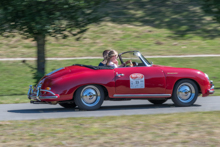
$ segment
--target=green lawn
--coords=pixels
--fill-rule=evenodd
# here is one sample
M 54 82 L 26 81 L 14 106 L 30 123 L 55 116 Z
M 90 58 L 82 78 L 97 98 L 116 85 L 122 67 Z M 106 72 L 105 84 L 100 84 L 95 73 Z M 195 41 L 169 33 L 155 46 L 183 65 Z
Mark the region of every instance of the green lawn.
M 214 21 L 200 10 L 200 0 L 144 0 L 123 0 L 119 1 L 111 0 L 111 2 L 102 10 L 109 15 L 100 23 L 91 25 L 86 33 L 82 35 L 80 40 L 76 41 L 75 38 L 71 37 L 65 40 L 52 38 L 48 37 L 46 45 L 46 57 L 69 57 L 92 56 L 100 57 L 102 52 L 104 49 L 114 49 L 120 52 L 131 50 L 140 50 L 145 56 L 150 55 L 175 55 L 198 54 L 220 54 L 219 45 L 220 47 L 220 39 L 219 35 L 220 33 L 219 24 Z M 17 36 L 14 38 L 4 38 L 0 37 L 0 58 L 11 57 L 36 57 L 36 43 L 30 39 L 24 40 L 21 36 Z
M 28 90 L 29 85 L 34 85 L 35 82 L 34 75 L 35 70 L 33 70 L 35 67 L 35 61 L 26 61 L 25 64 L 20 61 L 6 61 L 0 63 L 0 90 L 0 103 L 16 103 L 29 102 L 26 95 Z M 149 59 L 155 64 L 170 66 L 179 67 L 185 67 L 198 69 L 208 74 L 211 80 L 213 80 L 215 85 L 216 91 L 214 95 L 220 95 L 220 67 L 219 69 L 220 58 L 216 57 L 208 57 L 204 58 L 163 58 L 157 59 L 159 58 L 153 58 Z M 78 63 L 82 64 L 93 65 L 98 65 L 101 59 L 85 59 L 81 60 L 75 60 L 53 61 L 47 61 L 47 73 L 61 67 L 63 67 Z
M 195 112 L 193 113 L 163 114 L 153 115 L 142 115 L 102 117 L 78 118 L 54 119 L 35 120 L 23 121 L 4 121 L 0 122 L 0 146 L 14 146 L 35 147 L 44 146 L 48 147 L 63 146 L 85 146 L 98 147 L 102 146 L 109 147 L 115 146 L 120 147 L 148 146 L 167 147 L 175 146 L 212 147 L 217 147 L 220 143 L 219 137 L 220 133 L 219 125 L 220 125 L 220 112 Z

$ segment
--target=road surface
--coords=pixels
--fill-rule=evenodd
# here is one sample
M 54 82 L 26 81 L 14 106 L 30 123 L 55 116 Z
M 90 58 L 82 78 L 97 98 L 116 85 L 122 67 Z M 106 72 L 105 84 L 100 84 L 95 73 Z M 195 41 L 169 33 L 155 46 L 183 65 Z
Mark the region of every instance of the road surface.
M 170 99 L 165 103 L 161 105 L 154 105 L 150 103 L 146 100 L 142 100 L 120 101 L 105 101 L 100 109 L 95 111 L 85 111 L 77 109 L 65 109 L 58 105 L 40 104 L 31 104 L 27 103 L 17 104 L 0 104 L 0 121 L 13 120 L 27 120 L 40 119 L 57 118 L 80 117 L 91 117 L 114 116 L 127 115 L 150 114 L 155 114 L 176 113 L 202 111 L 220 111 L 220 96 L 211 96 L 209 97 L 199 97 L 194 105 L 190 107 L 175 107 L 172 101 Z

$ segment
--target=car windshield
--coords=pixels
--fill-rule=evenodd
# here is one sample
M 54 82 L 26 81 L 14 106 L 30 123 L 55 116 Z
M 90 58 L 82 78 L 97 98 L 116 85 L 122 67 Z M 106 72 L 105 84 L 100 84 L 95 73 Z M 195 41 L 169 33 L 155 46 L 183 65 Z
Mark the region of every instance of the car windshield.
M 130 52 L 125 52 L 121 54 L 120 55 L 121 58 L 120 59 L 122 63 L 126 62 L 127 60 L 131 60 L 133 62 L 138 63 L 139 66 L 151 66 L 151 64 L 143 55 L 142 56 L 140 52 L 136 51 L 128 51 Z

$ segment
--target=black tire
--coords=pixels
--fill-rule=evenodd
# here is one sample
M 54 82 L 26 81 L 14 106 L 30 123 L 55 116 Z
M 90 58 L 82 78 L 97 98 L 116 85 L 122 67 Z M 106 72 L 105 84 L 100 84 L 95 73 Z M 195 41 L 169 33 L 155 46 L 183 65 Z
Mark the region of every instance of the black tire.
M 157 105 L 165 103 L 167 100 L 168 99 L 164 99 L 160 100 L 147 100 L 153 104 Z
M 79 88 L 76 92 L 74 100 L 76 104 L 79 108 L 79 109 L 88 110 L 95 110 L 100 108 L 104 100 L 104 92 L 102 88 L 100 86 L 96 85 L 87 85 Z
M 190 106 L 194 104 L 197 99 L 198 95 L 198 88 L 196 84 L 191 80 L 181 80 L 176 83 L 174 88 L 173 91 L 172 98 L 171 96 L 173 103 L 174 101 L 175 106 L 183 107 L 188 106 Z
M 76 104 L 74 103 L 59 103 L 59 105 L 65 108 L 75 108 L 76 106 Z

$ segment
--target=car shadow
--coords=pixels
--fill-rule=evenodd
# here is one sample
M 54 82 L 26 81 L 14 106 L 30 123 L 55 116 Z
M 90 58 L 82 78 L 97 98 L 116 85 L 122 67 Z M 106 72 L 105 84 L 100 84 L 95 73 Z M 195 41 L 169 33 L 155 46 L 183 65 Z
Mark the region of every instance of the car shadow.
M 107 111 L 124 110 L 137 110 L 146 109 L 150 109 L 155 110 L 153 109 L 168 108 L 168 109 L 171 108 L 181 109 L 185 107 L 175 107 L 175 105 L 173 104 L 163 104 L 159 105 L 147 104 L 137 104 L 135 105 L 127 105 L 107 106 L 102 106 L 97 110 L 93 110 L 97 112 L 100 111 Z M 8 111 L 8 112 L 15 113 L 47 113 L 66 112 L 84 112 L 88 110 L 82 110 L 77 108 L 79 107 L 73 108 L 65 108 L 59 107 L 61 108 L 45 108 L 27 109 L 9 110 Z M 202 105 L 195 104 L 191 106 L 189 107 L 199 107 Z M 90 112 L 92 111 L 87 111 Z

